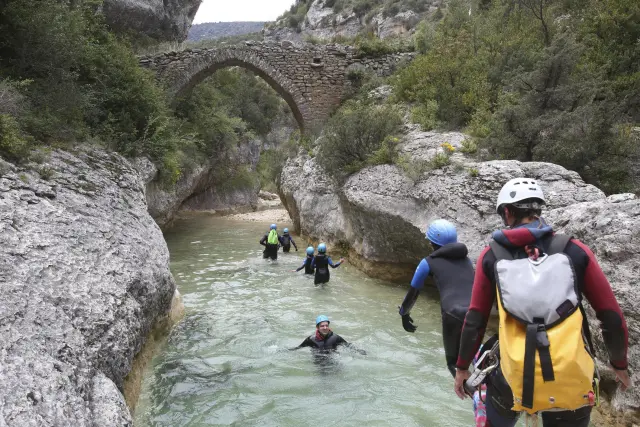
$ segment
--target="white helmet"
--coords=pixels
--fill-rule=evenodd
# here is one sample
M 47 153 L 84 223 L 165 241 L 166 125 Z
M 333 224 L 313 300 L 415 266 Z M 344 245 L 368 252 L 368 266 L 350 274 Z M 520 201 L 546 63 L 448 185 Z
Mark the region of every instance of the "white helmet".
M 518 207 L 527 208 L 539 209 L 546 203 L 543 192 L 538 184 L 536 179 L 528 178 L 514 178 L 506 183 L 501 189 L 497 199 L 496 209 L 499 214 L 501 206 L 508 204 L 512 204 Z M 518 202 L 529 199 L 538 199 L 524 204 Z

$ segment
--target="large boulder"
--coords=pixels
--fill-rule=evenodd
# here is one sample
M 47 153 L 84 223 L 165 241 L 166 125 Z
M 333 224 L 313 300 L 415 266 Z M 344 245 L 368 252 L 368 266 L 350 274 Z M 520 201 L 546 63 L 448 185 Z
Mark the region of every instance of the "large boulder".
M 121 392 L 134 357 L 140 350 L 153 326 L 167 314 L 175 289 L 175 283 L 169 269 L 169 254 L 160 229 L 147 212 L 143 182 L 128 162 L 118 155 L 95 151 L 73 154 L 55 150 L 43 164 L 20 168 L 0 160 L 0 281 L 3 295 L 0 299 L 0 397 L 2 409 L 1 426 L 132 426 L 132 419 Z
M 640 271 L 640 200 L 634 194 L 623 194 L 596 201 L 574 204 L 548 212 L 545 217 L 559 231 L 574 236 L 590 246 L 612 287 L 625 316 L 629 331 L 629 340 L 630 346 L 628 355 L 633 379 L 637 386 L 623 393 L 616 388 L 610 374 L 603 377 L 610 379 L 609 384 L 605 384 L 604 391 L 609 394 L 612 406 L 617 410 L 618 420 L 626 425 L 640 424 L 640 389 L 637 385 L 640 381 L 640 313 L 637 308 L 640 303 L 640 290 L 638 286 L 638 271 Z M 599 324 L 592 310 L 588 308 L 591 330 L 594 335 L 599 359 L 607 361 L 607 355 L 600 332 Z
M 495 199 L 500 188 L 509 179 L 520 176 L 527 176 L 538 179 L 546 192 L 550 209 L 582 202 L 606 199 L 604 193 L 595 187 L 585 183 L 578 174 L 557 165 L 536 162 L 526 163 L 511 160 L 482 162 L 476 162 L 455 154 L 451 165 L 424 174 L 414 181 L 395 165 L 383 165 L 366 168 L 353 175 L 340 187 L 322 169 L 313 158 L 303 155 L 289 162 L 283 170 L 280 191 L 283 202 L 300 232 L 313 238 L 349 247 L 355 256 L 352 260 L 369 273 L 392 280 L 405 280 L 415 266 L 431 249 L 423 237 L 427 225 L 436 218 L 446 218 L 458 225 L 460 240 L 468 244 L 472 258 L 477 256 L 488 240 L 489 233 L 500 227 L 500 221 L 495 212 Z M 443 150 L 442 142 L 449 142 L 453 147 L 461 146 L 465 135 L 453 133 L 443 135 L 431 132 L 411 133 L 400 146 L 401 152 L 415 162 L 428 161 Z
M 105 0 L 103 6 L 103 12 L 109 25 L 117 31 L 127 32 L 131 31 L 145 35 L 160 41 L 176 41 L 181 42 L 186 39 L 193 20 L 202 0 Z

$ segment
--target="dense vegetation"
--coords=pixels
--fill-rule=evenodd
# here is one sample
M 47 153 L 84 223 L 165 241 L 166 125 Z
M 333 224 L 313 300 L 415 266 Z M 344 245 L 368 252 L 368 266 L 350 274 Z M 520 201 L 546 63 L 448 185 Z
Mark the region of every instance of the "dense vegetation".
M 425 21 L 417 32 L 416 45 L 424 53 L 394 79 L 399 99 L 413 103 L 412 119 L 427 128 L 441 127 L 454 128 L 465 127 L 493 157 L 554 162 L 577 171 L 588 181 L 610 192 L 631 190 L 638 187 L 630 179 L 630 168 L 638 160 L 640 105 L 640 4 L 635 0 L 451 0 L 443 19 L 439 22 Z
M 0 156 L 16 161 L 25 161 L 33 147 L 69 147 L 90 142 L 107 146 L 127 156 L 147 155 L 157 163 L 167 180 L 174 183 L 182 171 L 195 161 L 202 161 L 206 158 L 227 156 L 238 143 L 267 134 L 275 117 L 287 110 L 286 105 L 268 85 L 250 73 L 235 69 L 222 70 L 200 85 L 185 99 L 181 100 L 174 109 L 170 108 L 163 88 L 156 83 L 154 75 L 141 68 L 128 40 L 111 33 L 104 23 L 95 3 L 51 0 L 8 0 L 3 7 L 3 18 L 0 22 Z

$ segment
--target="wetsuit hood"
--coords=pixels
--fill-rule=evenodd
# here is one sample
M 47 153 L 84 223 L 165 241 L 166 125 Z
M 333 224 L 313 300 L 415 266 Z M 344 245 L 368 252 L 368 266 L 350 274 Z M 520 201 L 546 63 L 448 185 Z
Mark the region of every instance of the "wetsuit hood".
M 496 242 L 505 247 L 516 248 L 522 247 L 533 244 L 547 236 L 553 234 L 553 230 L 551 226 L 547 224 L 543 217 L 530 223 L 520 225 L 514 228 L 493 231 L 492 237 Z
M 431 258 L 436 258 L 438 257 L 452 259 L 459 259 L 467 257 L 468 253 L 468 250 L 465 244 L 457 242 L 447 244 L 441 247 L 430 255 Z

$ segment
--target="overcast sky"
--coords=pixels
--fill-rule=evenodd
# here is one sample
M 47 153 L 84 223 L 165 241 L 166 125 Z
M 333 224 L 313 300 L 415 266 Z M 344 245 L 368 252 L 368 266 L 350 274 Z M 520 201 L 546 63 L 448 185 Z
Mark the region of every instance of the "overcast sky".
M 195 24 L 206 22 L 252 21 L 273 21 L 293 4 L 296 0 L 203 0 L 200 6 L 193 22 Z

